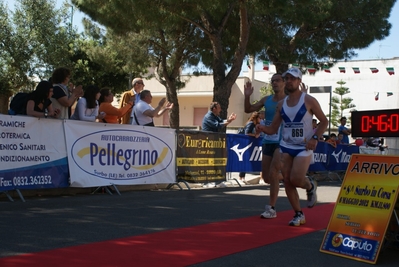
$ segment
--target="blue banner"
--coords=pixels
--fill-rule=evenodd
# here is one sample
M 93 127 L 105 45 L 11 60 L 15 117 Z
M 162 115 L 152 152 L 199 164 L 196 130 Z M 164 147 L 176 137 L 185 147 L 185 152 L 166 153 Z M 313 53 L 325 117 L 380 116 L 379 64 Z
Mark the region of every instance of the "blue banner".
M 337 145 L 337 147 L 330 153 L 329 160 L 327 165 L 327 169 L 333 171 L 342 171 L 346 170 L 350 160 L 352 154 L 358 154 L 359 152 L 359 147 L 354 145 Z
M 34 167 L 28 167 L 6 171 L 0 171 L 0 191 L 4 191 L 16 189 L 28 189 L 51 188 L 60 188 L 69 186 L 68 179 L 68 164 L 66 156 L 65 158 L 47 163 L 39 164 Z
M 329 170 L 327 168 L 329 156 L 335 148 L 333 146 L 327 143 L 323 142 L 318 142 L 316 149 L 314 152 L 313 157 L 313 163 L 311 163 L 309 167 L 309 171 L 325 171 Z
M 228 157 L 226 171 L 229 172 L 261 172 L 262 150 L 262 138 L 253 138 L 255 137 L 239 134 L 227 134 L 227 149 Z M 309 167 L 309 171 L 345 171 L 350 160 L 351 155 L 359 152 L 359 147 L 351 145 L 339 145 L 335 148 L 330 144 L 323 142 L 319 142 L 315 151 L 314 152 L 314 157 L 313 162 Z
M 227 151 L 228 157 L 226 171 L 229 172 L 261 172 L 262 150 L 262 138 L 257 138 L 241 134 L 227 134 Z
M 352 154 L 359 153 L 359 147 L 352 145 L 338 145 L 335 149 L 331 144 L 323 142 L 319 142 L 315 151 L 314 152 L 314 162 L 309 166 L 309 171 L 345 171 L 348 165 Z
M 0 114 L 0 192 L 17 189 L 32 189 L 69 187 L 68 176 L 69 178 L 68 164 L 63 126 L 63 120 L 38 118 L 26 116 L 12 116 Z

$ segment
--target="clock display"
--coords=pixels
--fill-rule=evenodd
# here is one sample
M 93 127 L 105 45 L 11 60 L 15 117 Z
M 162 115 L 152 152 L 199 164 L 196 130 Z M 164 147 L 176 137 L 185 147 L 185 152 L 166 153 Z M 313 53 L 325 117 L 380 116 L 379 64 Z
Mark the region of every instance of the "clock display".
M 384 110 L 362 111 L 356 111 L 352 112 L 351 117 L 351 133 L 352 137 L 399 137 L 399 109 L 392 110 Z

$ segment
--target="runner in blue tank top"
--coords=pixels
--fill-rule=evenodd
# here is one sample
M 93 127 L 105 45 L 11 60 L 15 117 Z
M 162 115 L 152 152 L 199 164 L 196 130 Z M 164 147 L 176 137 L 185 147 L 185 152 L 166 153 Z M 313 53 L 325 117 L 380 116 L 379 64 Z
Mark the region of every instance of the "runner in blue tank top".
M 261 218 L 265 218 L 269 219 L 277 217 L 275 206 L 277 201 L 279 190 L 279 181 L 282 180 L 280 151 L 279 146 L 281 135 L 279 131 L 278 133 L 269 135 L 265 134 L 263 138 L 262 147 L 262 178 L 266 183 L 270 184 L 270 193 L 269 204 L 265 204 L 265 211 L 261 214 Z M 247 82 L 244 88 L 245 102 L 245 111 L 246 113 L 257 111 L 264 107 L 265 111 L 265 116 L 264 125 L 270 125 L 273 120 L 274 114 L 275 114 L 278 102 L 286 96 L 284 92 L 285 83 L 284 82 L 281 74 L 277 73 L 272 76 L 271 81 L 272 87 L 274 94 L 263 97 L 261 100 L 253 104 L 250 104 L 250 97 L 253 92 L 253 88 L 250 82 Z
M 295 212 L 294 218 L 289 223 L 290 226 L 299 226 L 306 222 L 305 217 L 301 209 L 297 187 L 306 189 L 307 195 L 307 206 L 310 208 L 314 206 L 317 200 L 316 189 L 316 184 L 305 177 L 313 156 L 313 152 L 316 148 L 319 136 L 323 134 L 329 124 L 317 100 L 311 96 L 302 92 L 300 89 L 302 74 L 298 68 L 290 68 L 283 76 L 285 83 L 285 91 L 288 95 L 284 100 L 279 102 L 277 107 L 275 116 L 270 126 L 257 126 L 257 130 L 269 134 L 277 133 L 280 128 L 282 122 L 282 138 L 280 143 L 280 147 L 283 167 L 282 172 L 284 179 L 285 190 L 291 205 Z M 320 121 L 319 126 L 314 134 L 313 132 L 312 123 L 313 114 Z

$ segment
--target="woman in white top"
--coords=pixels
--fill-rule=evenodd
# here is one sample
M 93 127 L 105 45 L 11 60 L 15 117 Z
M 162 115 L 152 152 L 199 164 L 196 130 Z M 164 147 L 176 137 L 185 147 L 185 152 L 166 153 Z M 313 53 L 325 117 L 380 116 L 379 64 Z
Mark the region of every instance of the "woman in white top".
M 99 107 L 98 100 L 100 97 L 100 90 L 96 85 L 91 85 L 86 88 L 83 96 L 79 99 L 74 113 L 71 117 L 71 119 L 76 120 L 90 121 L 94 122 L 96 119 L 101 120 L 107 115 L 104 113 L 99 114 Z

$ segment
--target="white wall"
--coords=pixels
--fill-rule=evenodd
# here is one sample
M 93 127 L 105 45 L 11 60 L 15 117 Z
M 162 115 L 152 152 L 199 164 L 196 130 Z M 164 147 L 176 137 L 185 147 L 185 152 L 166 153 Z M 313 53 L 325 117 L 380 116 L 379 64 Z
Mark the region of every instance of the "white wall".
M 342 80 L 347 83 L 343 86 L 349 88 L 350 93 L 343 97 L 349 97 L 353 99 L 352 103 L 356 105 L 355 109 L 359 111 L 364 110 L 395 109 L 399 109 L 399 58 L 386 60 L 365 60 L 359 61 L 337 62 L 334 66 L 330 68 L 331 74 L 323 71 L 317 71 L 313 76 L 307 73 L 303 75 L 302 80 L 307 86 L 331 86 L 333 91 L 338 86 L 337 82 Z M 318 100 L 325 114 L 329 114 L 329 107 L 330 95 L 326 93 L 311 94 Z M 271 71 L 258 71 L 254 73 L 257 80 L 268 82 L 275 68 L 271 68 Z M 389 75 L 386 69 L 388 67 L 394 67 L 395 75 Z M 355 74 L 352 67 L 357 67 L 361 70 L 359 74 Z M 370 68 L 379 68 L 379 73 L 372 73 Z M 340 73 L 339 67 L 345 67 L 347 73 Z M 375 95 L 379 92 L 379 100 L 375 102 Z M 350 110 L 345 110 L 345 116 L 350 116 Z M 393 96 L 388 97 L 386 92 L 392 92 Z M 249 74 L 245 73 L 242 75 L 246 76 Z
M 304 74 L 302 80 L 309 86 L 331 86 L 333 89 L 340 86 L 336 83 L 341 80 L 347 83 L 344 86 L 349 88 L 350 93 L 343 97 L 352 97 L 356 110 L 399 109 L 399 58 L 385 60 L 368 60 L 358 61 L 338 62 L 330 69 L 331 73 L 327 73 L 323 71 L 318 71 L 315 75 Z M 186 80 L 186 87 L 179 91 L 178 95 L 180 110 L 180 126 L 192 126 L 194 118 L 194 108 L 208 108 L 213 96 L 213 75 L 195 76 L 189 76 L 183 75 L 181 79 Z M 238 78 L 236 82 L 233 86 L 228 110 L 228 114 L 235 112 L 238 119 L 228 126 L 239 127 L 244 125 L 250 115 L 244 112 L 244 95 L 243 91 L 244 85 L 252 73 L 244 72 L 242 76 Z M 274 65 L 270 65 L 269 71 L 262 70 L 253 72 L 255 78 L 252 82 L 254 89 L 254 93 L 251 97 L 251 102 L 259 100 L 260 96 L 259 89 L 269 83 L 271 77 L 276 71 Z M 148 80 L 144 79 L 145 85 L 145 89 L 151 90 L 153 97 L 153 105 L 156 105 L 161 98 L 166 96 L 166 89 L 154 78 Z M 312 94 L 319 102 L 325 114 L 329 114 L 329 107 L 330 95 L 327 93 L 320 93 L 316 94 Z M 396 73 L 393 76 L 388 74 L 386 67 L 393 67 Z M 156 125 L 162 125 L 162 118 L 158 118 L 154 120 Z M 357 67 L 361 70 L 359 74 L 354 74 L 352 67 Z M 370 68 L 378 68 L 379 72 L 375 74 L 371 73 Z M 338 67 L 345 67 L 347 73 L 340 73 Z M 379 100 L 375 101 L 375 95 L 379 92 Z M 393 96 L 387 97 L 387 92 L 392 92 Z M 349 110 L 346 110 L 344 115 L 349 116 Z

